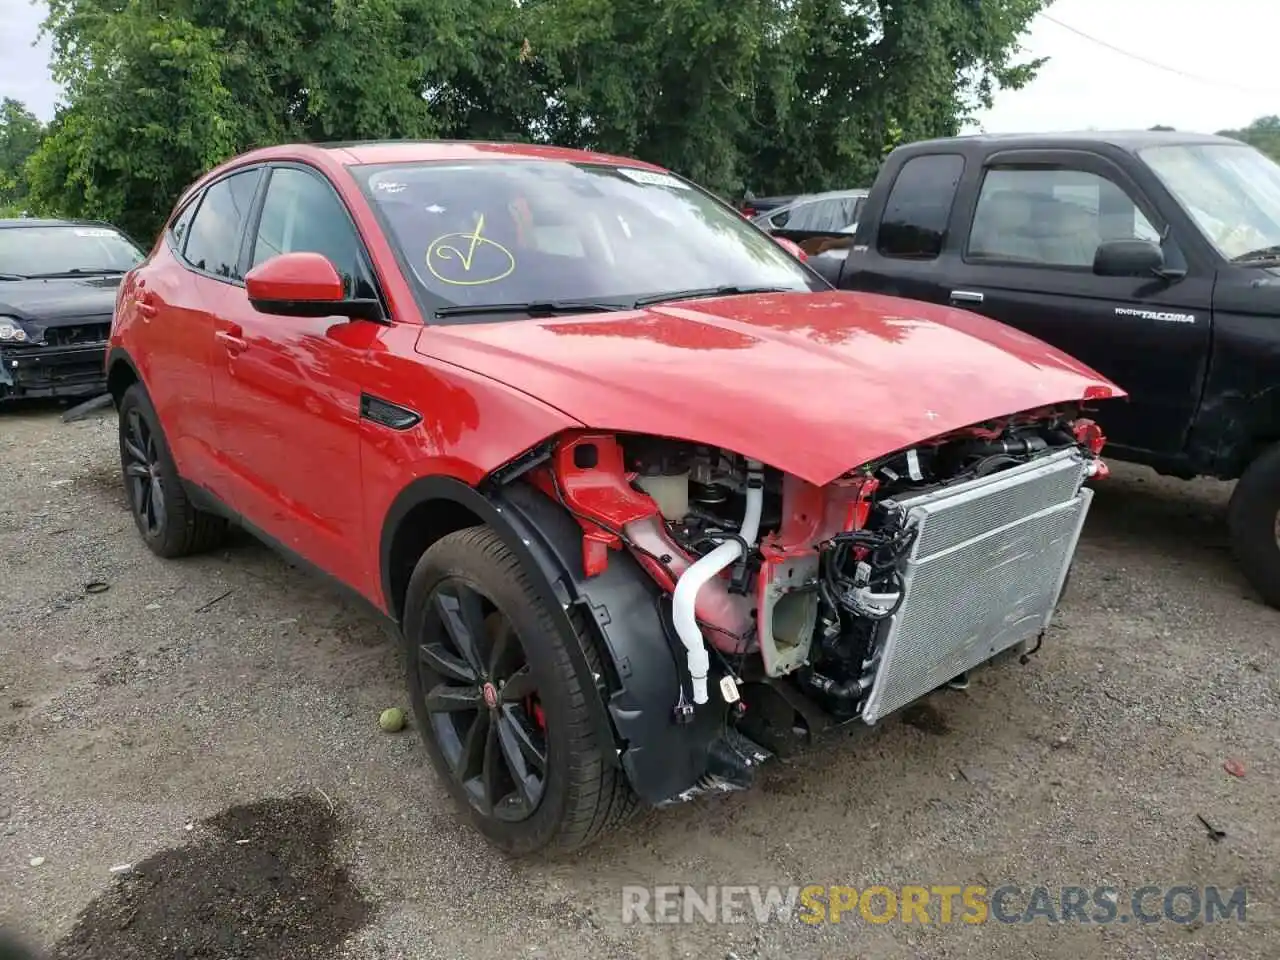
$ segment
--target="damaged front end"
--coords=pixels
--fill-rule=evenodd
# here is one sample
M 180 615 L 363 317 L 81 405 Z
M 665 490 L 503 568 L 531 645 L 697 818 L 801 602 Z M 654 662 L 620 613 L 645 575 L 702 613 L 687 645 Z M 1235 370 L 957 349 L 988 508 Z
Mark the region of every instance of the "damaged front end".
M 106 389 L 105 356 L 111 316 L 73 319 L 56 323 L 42 323 L 3 316 L 0 320 L 0 401 L 11 398 L 79 397 L 104 393 Z
M 513 466 L 503 479 L 509 485 L 517 474 L 576 520 L 580 542 L 577 594 L 592 610 L 614 664 L 613 677 L 600 679 L 620 741 L 621 758 L 639 794 L 658 804 L 749 785 L 760 762 L 827 727 L 857 719 L 869 725 L 1006 650 L 1040 641 L 1056 607 L 1091 500 L 1087 479 L 1105 474 L 1102 432 L 1069 404 L 970 427 L 894 452 L 820 487 L 733 452 L 679 440 L 598 432 L 571 433 Z M 609 604 L 620 582 L 633 590 L 643 578 L 645 599 Z M 661 662 L 665 682 L 638 667 Z

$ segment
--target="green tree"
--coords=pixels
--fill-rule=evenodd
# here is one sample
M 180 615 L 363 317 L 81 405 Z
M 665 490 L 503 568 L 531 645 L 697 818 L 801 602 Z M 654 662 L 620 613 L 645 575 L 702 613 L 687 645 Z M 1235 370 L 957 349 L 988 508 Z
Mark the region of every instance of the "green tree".
M 44 125 L 22 103 L 10 98 L 4 98 L 0 103 L 0 210 L 20 211 L 26 199 L 28 192 L 25 170 L 26 161 L 37 149 L 44 135 Z
M 749 149 L 752 190 L 763 193 L 868 185 L 885 154 L 900 143 L 955 134 L 979 109 L 990 106 L 995 90 L 1020 88 L 1032 79 L 1044 60 L 1017 62 L 1018 41 L 1033 17 L 1048 4 L 1043 0 L 1000 0 L 980 3 L 973 0 L 797 0 L 794 26 L 782 35 L 773 59 L 794 64 L 790 78 L 758 90 L 755 113 L 759 120 Z
M 64 52 L 55 62 L 55 77 L 64 83 L 68 105 L 55 116 L 45 140 L 26 166 L 32 199 L 41 211 L 113 221 L 140 240 L 149 239 L 180 191 L 195 175 L 229 155 L 237 147 L 232 119 L 237 111 L 236 102 L 222 80 L 223 66 L 218 33 L 180 18 L 151 16 L 143 3 L 128 3 L 116 14 L 99 18 L 85 36 L 57 37 Z M 56 24 L 59 10 L 55 3 L 51 17 Z
M 663 164 L 729 197 L 743 190 L 805 190 L 864 182 L 888 149 L 901 140 L 955 133 L 972 111 L 988 103 L 994 90 L 1027 83 L 1038 63 L 1016 63 L 1018 38 L 1046 0 L 232 0 L 50 0 L 46 28 L 53 41 L 55 76 L 65 85 L 67 104 L 29 165 L 32 199 L 44 209 L 114 220 L 140 236 L 152 235 L 184 185 L 209 166 L 245 148 L 282 141 L 406 137 L 532 140 L 631 155 Z
M 1271 115 L 1257 119 L 1243 129 L 1219 131 L 1219 135 L 1240 140 L 1253 146 L 1280 163 L 1280 116 Z

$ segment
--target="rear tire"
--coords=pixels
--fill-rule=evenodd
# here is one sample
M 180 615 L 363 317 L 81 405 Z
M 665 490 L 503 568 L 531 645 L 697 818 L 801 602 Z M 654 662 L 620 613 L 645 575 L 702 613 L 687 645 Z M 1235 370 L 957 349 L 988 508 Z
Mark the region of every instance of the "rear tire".
M 149 549 L 159 557 L 177 558 L 208 551 L 223 542 L 227 529 L 227 520 L 196 508 L 188 498 L 153 406 L 142 384 L 134 383 L 124 394 L 119 405 L 119 443 L 126 498 L 138 530 Z
M 1246 578 L 1270 606 L 1280 608 L 1280 443 L 1268 449 L 1250 464 L 1237 484 L 1230 503 L 1228 519 L 1232 551 Z
M 570 851 L 589 844 L 630 816 L 639 804 L 622 770 L 613 763 L 614 743 L 602 737 L 586 698 L 600 696 L 594 687 L 580 682 L 561 634 L 517 558 L 493 529 L 481 526 L 457 531 L 434 543 L 419 560 L 409 582 L 403 628 L 409 694 L 419 730 L 433 764 L 455 800 L 487 840 L 511 855 Z M 594 674 L 601 672 L 600 656 L 579 614 L 572 612 L 574 637 Z

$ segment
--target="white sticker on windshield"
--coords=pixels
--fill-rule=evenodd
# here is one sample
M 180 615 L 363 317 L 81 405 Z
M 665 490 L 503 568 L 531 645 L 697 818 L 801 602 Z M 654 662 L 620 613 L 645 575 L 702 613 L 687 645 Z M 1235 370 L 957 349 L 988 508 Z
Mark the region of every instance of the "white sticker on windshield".
M 95 238 L 105 238 L 114 237 L 115 233 L 111 230 L 107 229 L 93 228 L 77 228 L 73 230 L 77 236 Z
M 644 170 L 620 167 L 617 172 L 638 183 L 681 189 L 690 189 L 687 185 L 671 175 Z

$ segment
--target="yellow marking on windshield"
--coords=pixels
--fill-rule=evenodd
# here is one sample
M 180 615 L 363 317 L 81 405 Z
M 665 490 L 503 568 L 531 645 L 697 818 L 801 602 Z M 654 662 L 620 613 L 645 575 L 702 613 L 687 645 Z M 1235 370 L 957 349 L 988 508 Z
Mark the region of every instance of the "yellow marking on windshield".
M 451 233 L 440 236 L 429 245 L 425 258 L 426 265 L 432 274 L 442 282 L 454 285 L 482 285 L 496 282 L 510 275 L 515 269 L 515 256 L 502 244 L 483 236 L 485 217 L 481 213 L 473 230 L 466 233 Z M 468 276 L 467 280 L 448 276 L 436 265 L 456 261 Z M 473 266 L 478 272 L 472 276 Z M 480 263 L 476 263 L 478 253 Z

